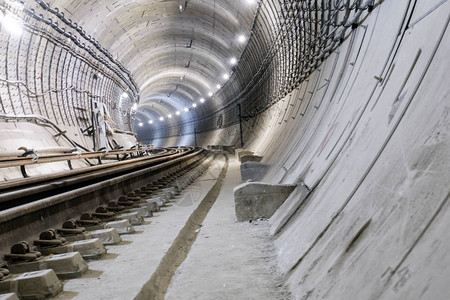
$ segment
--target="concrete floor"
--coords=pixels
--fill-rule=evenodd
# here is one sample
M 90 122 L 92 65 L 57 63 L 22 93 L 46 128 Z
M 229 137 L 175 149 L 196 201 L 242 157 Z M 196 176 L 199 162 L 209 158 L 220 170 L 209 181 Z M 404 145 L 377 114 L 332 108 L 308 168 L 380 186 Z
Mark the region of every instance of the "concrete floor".
M 239 162 L 230 157 L 229 166 L 224 185 L 214 205 L 205 219 L 195 242 L 185 261 L 176 272 L 168 291 L 166 299 L 283 299 L 289 298 L 277 274 L 274 248 L 269 239 L 268 222 L 236 223 L 234 213 L 233 188 L 240 183 Z M 102 259 L 89 262 L 89 271 L 80 278 L 64 281 L 64 291 L 54 299 L 134 299 L 139 293 L 144 285 L 148 282 L 189 217 L 214 184 L 224 164 L 225 159 L 219 156 L 209 169 L 179 196 L 173 206 L 147 220 L 145 225 L 135 226 L 136 234 L 122 236 L 123 244 L 107 247 L 109 253 Z
M 233 157 L 230 161 L 225 183 L 219 196 L 203 223 L 203 226 L 187 258 L 177 271 L 167 292 L 166 299 L 289 299 L 289 295 L 282 285 L 281 278 L 277 275 L 275 250 L 269 239 L 269 227 L 267 221 L 238 223 L 235 219 L 233 188 L 240 183 L 239 162 Z

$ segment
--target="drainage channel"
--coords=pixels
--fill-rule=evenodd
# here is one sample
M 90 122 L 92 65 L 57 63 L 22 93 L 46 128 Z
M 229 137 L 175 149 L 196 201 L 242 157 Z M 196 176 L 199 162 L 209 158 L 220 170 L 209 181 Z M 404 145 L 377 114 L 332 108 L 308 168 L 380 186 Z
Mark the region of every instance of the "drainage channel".
M 197 237 L 199 229 L 203 221 L 214 204 L 221 190 L 228 168 L 228 157 L 225 156 L 225 162 L 221 171 L 215 183 L 194 211 L 191 215 L 164 257 L 149 281 L 144 286 L 134 300 L 150 300 L 148 299 L 162 300 L 177 269 L 183 262 L 186 258 Z
M 171 215 L 163 213 L 170 209 L 175 198 L 181 190 L 187 189 L 194 181 L 209 168 L 213 160 L 211 156 L 200 162 L 190 171 L 180 177 L 167 177 L 128 195 L 122 201 L 128 208 L 122 206 L 121 211 L 116 213 L 106 211 L 109 221 L 108 226 L 103 223 L 92 226 L 93 220 L 87 218 L 73 221 L 74 229 L 64 227 L 60 230 L 48 230 L 39 234 L 39 239 L 34 241 L 40 251 L 35 251 L 25 242 L 18 243 L 11 248 L 12 252 L 4 257 L 16 262 L 20 258 L 22 262 L 10 263 L 8 269 L 0 268 L 0 294 L 8 292 L 14 292 L 22 299 L 41 299 L 55 296 L 60 299 L 126 299 L 121 296 L 113 297 L 105 295 L 111 292 L 108 285 L 102 287 L 102 283 L 113 283 L 119 291 L 125 289 L 126 298 L 132 297 L 138 292 L 145 282 L 140 283 L 139 287 L 134 286 L 132 292 L 124 286 L 115 284 L 116 279 L 122 281 L 119 274 L 129 274 L 115 258 L 124 254 L 120 261 L 130 260 L 128 267 L 133 270 L 133 264 L 142 265 L 142 259 L 148 256 L 146 252 L 150 244 L 157 244 L 165 238 L 164 226 L 172 226 L 167 221 L 160 232 L 160 236 L 153 240 L 146 237 L 131 247 L 127 245 L 135 242 L 130 237 L 144 236 L 144 228 L 153 223 L 158 225 L 158 217 Z M 102 264 L 112 268 L 112 273 L 101 269 Z M 67 231 L 75 233 L 62 237 L 56 235 Z M 88 284 L 93 286 L 88 294 L 83 293 Z M 86 231 L 82 228 L 75 226 L 81 222 L 86 225 Z M 122 205 L 111 207 L 107 205 L 98 208 L 118 208 Z M 4 298 L 0 295 L 0 299 L 17 299 L 15 298 Z M 103 214 L 96 210 L 97 216 Z M 121 247 L 123 252 L 115 251 Z M 161 260 L 154 254 L 158 262 Z M 133 274 L 139 277 L 139 272 Z M 198 218 L 192 220 L 197 223 Z M 71 284 L 78 280 L 78 284 Z M 118 267 L 113 267 L 117 263 Z M 64 288 L 64 292 L 59 294 Z

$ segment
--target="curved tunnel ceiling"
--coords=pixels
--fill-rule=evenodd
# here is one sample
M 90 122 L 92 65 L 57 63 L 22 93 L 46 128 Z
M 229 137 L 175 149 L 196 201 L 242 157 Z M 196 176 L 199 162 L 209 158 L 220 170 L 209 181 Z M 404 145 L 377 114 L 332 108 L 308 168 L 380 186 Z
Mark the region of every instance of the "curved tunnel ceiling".
M 167 122 L 172 123 L 187 123 L 208 111 L 207 107 L 222 105 L 222 103 L 208 104 L 202 102 L 207 100 L 228 80 L 235 62 L 229 61 L 233 58 L 238 59 L 245 48 L 246 41 L 239 40 L 240 35 L 249 36 L 257 5 L 257 1 L 218 0 L 214 1 L 195 0 L 181 1 L 150 1 L 146 0 L 113 2 L 92 0 L 82 2 L 63 0 L 56 0 L 48 3 L 54 7 L 59 7 L 67 17 L 78 23 L 90 35 L 99 41 L 110 53 L 130 70 L 140 89 L 140 100 L 135 125 L 141 124 L 154 123 L 153 129 L 159 126 L 168 126 Z M 154 122 L 160 117 L 165 118 L 166 124 Z M 181 120 L 177 119 L 176 111 L 180 111 Z M 93 18 L 85 18 L 86 14 Z M 173 118 L 167 119 L 170 114 Z

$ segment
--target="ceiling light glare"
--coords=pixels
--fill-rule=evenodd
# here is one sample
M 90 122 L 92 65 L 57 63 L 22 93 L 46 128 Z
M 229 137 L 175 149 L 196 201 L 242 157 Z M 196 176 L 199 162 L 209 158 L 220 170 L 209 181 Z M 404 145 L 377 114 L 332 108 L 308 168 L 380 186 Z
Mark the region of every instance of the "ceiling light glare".
M 191 106 L 194 108 L 198 107 L 197 106 L 197 104 L 195 103 Z
M 121 96 L 123 96 L 121 97 L 125 99 L 128 98 L 128 95 L 125 91 Z
M 153 120 L 149 120 L 148 122 L 149 124 L 153 124 Z
M 230 59 L 230 64 L 234 66 L 235 65 L 237 64 L 237 58 L 233 57 Z
M 247 0 L 246 2 L 249 4 L 253 4 L 256 3 L 256 0 Z
M 180 111 L 176 111 L 176 115 L 179 116 L 180 115 Z
M 3 29 L 13 36 L 21 36 L 21 35 L 23 31 L 23 26 L 21 22 L 10 14 L 6 14 L 1 20 L 2 24 L 2 29 Z
M 204 97 L 203 99 L 202 97 L 200 100 L 201 103 L 204 103 L 205 101 Z
M 213 92 L 209 92 L 208 95 L 210 97 L 212 97 L 213 96 Z
M 216 86 L 217 89 L 220 89 L 221 87 L 220 83 L 219 85 L 218 83 Z
M 138 125 L 141 127 L 144 125 L 141 121 Z
M 160 117 L 159 119 L 160 121 L 164 121 L 164 117 Z
M 238 36 L 238 42 L 242 44 L 243 43 L 246 41 L 246 36 L 243 34 L 242 34 Z
M 189 112 L 189 108 L 184 108 L 185 113 L 186 112 Z
M 230 79 L 230 75 L 228 73 L 224 73 L 226 74 L 223 74 L 222 78 L 223 76 L 223 79 L 227 80 Z
M 138 109 L 137 108 L 138 104 L 136 103 L 134 103 L 132 107 L 132 111 L 133 109 L 134 111 Z
M 172 116 L 170 113 L 168 116 L 169 119 L 173 117 Z
M 24 5 L 21 2 L 17 1 L 13 1 L 11 2 L 10 0 L 10 7 L 14 10 L 16 10 L 20 11 L 24 9 Z

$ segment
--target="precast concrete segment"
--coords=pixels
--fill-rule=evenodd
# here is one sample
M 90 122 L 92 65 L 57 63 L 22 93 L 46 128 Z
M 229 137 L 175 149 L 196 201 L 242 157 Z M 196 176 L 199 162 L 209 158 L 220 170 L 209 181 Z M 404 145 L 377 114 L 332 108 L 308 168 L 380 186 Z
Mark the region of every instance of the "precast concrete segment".
M 75 300 L 96 299 L 118 299 L 122 300 L 133 299 L 150 278 L 160 263 L 162 258 L 168 250 L 187 221 L 189 217 L 214 184 L 223 167 L 223 160 L 219 159 L 212 162 L 211 160 L 203 162 L 200 166 L 205 172 L 172 201 L 171 207 L 163 207 L 142 225 L 134 226 L 136 234 L 121 235 L 123 242 L 116 245 L 107 246 L 108 253 L 102 259 L 89 261 L 89 271 L 79 278 L 64 283 L 64 291 L 54 299 L 60 300 L 70 298 Z M 118 277 L 118 273 L 127 275 Z M 205 165 L 210 167 L 205 169 Z
M 163 299 L 171 280 L 176 270 L 185 259 L 195 241 L 202 223 L 209 211 L 214 204 L 219 194 L 227 172 L 228 166 L 228 157 L 225 155 L 225 162 L 221 171 L 215 183 L 205 196 L 197 207 L 190 216 L 185 225 L 182 229 L 172 245 L 169 249 L 149 281 L 144 286 L 134 300 L 155 299 Z

